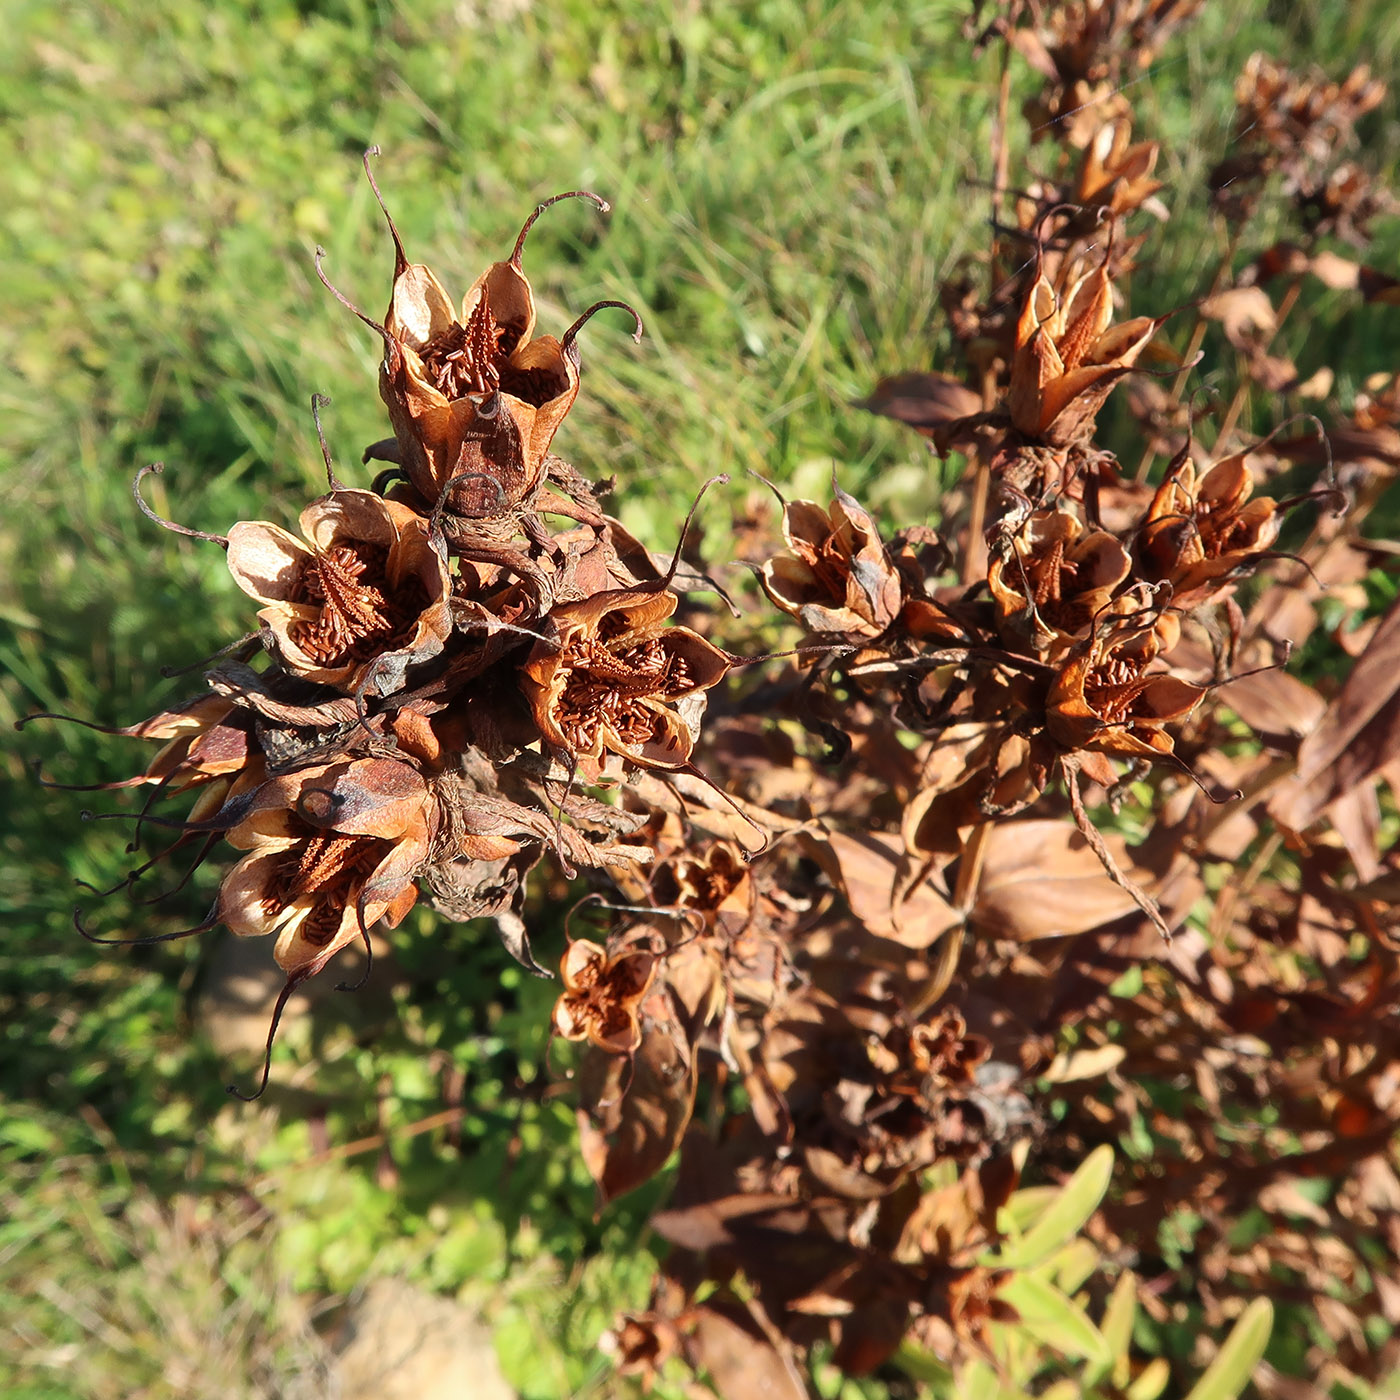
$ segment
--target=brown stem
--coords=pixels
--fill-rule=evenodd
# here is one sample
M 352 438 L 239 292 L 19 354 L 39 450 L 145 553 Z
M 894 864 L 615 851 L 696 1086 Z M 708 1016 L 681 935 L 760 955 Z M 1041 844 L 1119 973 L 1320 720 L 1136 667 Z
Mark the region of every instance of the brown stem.
M 1242 872 L 1233 871 L 1221 890 L 1210 918 L 1208 933 L 1213 942 L 1219 943 L 1229 932 L 1237 904 L 1253 887 L 1282 844 L 1283 838 L 1281 832 L 1275 831 L 1269 835 L 1248 867 Z
M 1007 134 L 1011 80 L 1010 59 L 1011 47 L 1003 35 L 1001 51 L 1001 64 L 996 111 L 992 125 L 991 138 L 993 157 L 993 175 L 991 197 L 991 223 L 993 238 L 989 262 L 990 289 L 989 296 L 994 299 L 1001 280 L 999 231 L 1002 200 L 1008 181 L 1009 153 Z
M 1089 818 L 1079 785 L 1078 764 L 1067 755 L 1060 762 L 1075 824 L 1111 880 L 1128 894 L 1158 930 L 1166 943 L 1171 943 L 1171 932 L 1156 901 L 1123 871 L 1111 853 L 1102 835 Z
M 466 1111 L 463 1107 L 454 1107 L 428 1116 L 399 1128 L 388 1130 L 332 1147 L 323 1152 L 288 1163 L 283 1166 L 255 1177 L 249 1186 L 252 1191 L 276 1180 L 286 1172 L 297 1169 L 314 1167 L 379 1149 L 392 1139 L 404 1139 L 460 1122 Z
M 966 842 L 961 856 L 952 899 L 953 906 L 966 917 L 976 902 L 985 856 L 987 843 L 994 823 L 988 820 L 974 827 Z

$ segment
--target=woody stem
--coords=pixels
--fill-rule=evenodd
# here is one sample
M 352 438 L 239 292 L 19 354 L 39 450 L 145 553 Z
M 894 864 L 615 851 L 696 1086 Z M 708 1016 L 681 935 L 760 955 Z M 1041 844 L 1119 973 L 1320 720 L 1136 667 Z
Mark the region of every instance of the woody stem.
M 994 822 L 986 821 L 974 827 L 966 842 L 962 852 L 952 900 L 953 905 L 965 916 L 970 912 L 976 900 L 984 862 L 987 844 Z
M 991 198 L 991 223 L 993 239 L 989 262 L 990 294 L 994 299 L 1001 279 L 999 254 L 1000 246 L 998 233 L 1003 195 L 1008 181 L 1009 149 L 1006 137 L 1011 86 L 1010 44 L 1003 36 L 996 112 L 992 124 L 993 176 Z

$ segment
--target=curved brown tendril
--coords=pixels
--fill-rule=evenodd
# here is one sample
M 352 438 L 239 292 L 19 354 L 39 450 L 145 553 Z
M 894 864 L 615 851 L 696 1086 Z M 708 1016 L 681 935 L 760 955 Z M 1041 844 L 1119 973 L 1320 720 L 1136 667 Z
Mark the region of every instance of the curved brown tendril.
M 563 930 L 566 941 L 570 943 L 576 941 L 572 928 L 572 922 L 574 918 L 585 906 L 592 905 L 602 909 L 608 909 L 613 907 L 606 902 L 602 894 L 597 891 L 591 891 L 586 893 L 566 911 Z
M 327 256 L 324 248 L 318 245 L 314 253 L 314 266 L 317 277 L 338 301 L 368 326 L 373 329 L 388 343 L 392 338 L 384 325 L 367 316 L 329 281 L 322 268 L 322 261 Z
M 42 759 L 34 759 L 29 765 L 34 781 L 43 788 L 59 791 L 86 792 L 123 790 L 143 784 L 147 780 L 144 774 L 119 780 L 85 784 L 70 784 L 58 782 L 45 778 L 42 773 Z
M 1241 563 L 1242 568 L 1262 561 L 1285 560 L 1296 564 L 1304 570 L 1313 584 L 1325 592 L 1328 586 L 1322 581 L 1308 561 L 1299 554 L 1287 551 L 1263 550 L 1249 556 Z
M 334 990 L 344 992 L 354 992 L 363 988 L 368 981 L 372 972 L 374 960 L 374 952 L 365 917 L 365 905 L 369 887 L 368 883 L 360 889 L 356 902 L 356 915 L 359 932 L 364 944 L 366 956 L 366 965 L 360 978 L 355 983 L 343 982 L 335 984 Z
M 764 854 L 771 844 L 770 836 L 745 812 L 736 799 L 726 792 L 692 761 L 687 761 L 675 770 L 697 779 L 702 782 L 727 804 L 760 838 L 760 845 L 753 849 L 740 845 L 742 859 L 747 864 Z
M 1141 619 L 1154 613 L 1153 622 L 1169 609 L 1174 592 L 1169 581 L 1152 582 L 1139 580 L 1108 600 L 1094 613 L 1090 623 L 1090 636 L 1096 638 L 1099 634 L 1100 622 L 1114 605 L 1133 594 L 1144 593 L 1148 595 L 1148 599 L 1139 605 L 1140 611 L 1135 614 L 1125 614 L 1121 616 L 1121 621 L 1134 623 L 1141 628 L 1150 625 Z M 1155 600 L 1160 592 L 1166 592 L 1166 600 L 1158 605 Z M 1111 618 L 1104 630 L 1112 626 L 1118 618 Z
M 612 206 L 604 199 L 595 193 L 585 190 L 575 190 L 561 193 L 547 199 L 537 206 L 525 222 L 520 231 L 509 262 L 517 271 L 521 270 L 524 246 L 527 237 L 534 224 L 543 212 L 553 205 L 566 199 L 577 198 L 587 199 L 594 204 L 600 213 L 608 213 Z
M 287 1003 L 293 991 L 320 967 L 314 964 L 309 968 L 289 975 L 277 999 L 272 1015 L 266 1043 L 262 1073 L 258 1088 L 251 1094 L 245 1093 L 234 1085 L 226 1086 L 227 1092 L 245 1102 L 255 1102 L 266 1091 L 269 1082 L 271 1056 L 277 1030 Z
M 333 492 L 347 489 L 344 483 L 340 481 L 334 473 L 331 453 L 323 429 L 320 413 L 321 408 L 330 406 L 332 402 L 330 397 L 315 391 L 311 397 L 311 409 L 316 432 L 326 472 L 328 484 Z
M 107 946 L 138 946 L 151 945 L 174 941 L 209 931 L 219 924 L 217 906 L 200 924 L 186 929 L 158 935 L 128 939 L 99 937 L 83 926 L 82 917 L 83 911 L 81 906 L 75 906 L 73 918 L 74 926 L 81 936 L 90 943 Z
M 121 890 L 131 888 L 137 879 L 171 854 L 184 842 L 182 837 L 139 866 L 129 871 L 122 880 L 104 890 L 100 890 L 90 882 L 80 879 L 75 879 L 75 885 L 88 891 L 100 901 L 111 897 Z
M 139 508 L 146 517 L 163 528 L 175 533 L 198 540 L 215 543 L 227 550 L 229 542 L 226 536 L 192 529 L 167 520 L 156 513 L 144 500 L 140 491 L 141 484 L 148 474 L 161 475 L 164 470 L 164 462 L 158 462 L 141 467 L 132 482 L 132 494 Z
M 396 482 L 406 483 L 408 479 L 402 468 L 398 466 L 391 466 L 375 476 L 369 488 L 373 494 L 384 497 L 392 484 Z
M 12 723 L 15 730 L 22 730 L 31 722 L 42 719 L 50 719 L 73 723 L 82 727 L 109 735 L 131 737 L 129 727 L 112 726 L 59 712 L 39 711 L 22 717 Z
M 1229 790 L 1225 789 L 1212 790 L 1200 776 L 1174 751 L 1157 755 L 1156 761 L 1163 761 L 1188 777 L 1207 799 L 1214 805 L 1220 806 L 1243 798 L 1244 794 L 1242 789 Z M 1232 679 L 1241 679 L 1244 677 L 1236 677 Z
M 228 801 L 211 817 L 201 821 L 184 821 L 155 815 L 147 807 L 138 812 L 96 812 L 86 809 L 79 813 L 82 821 L 116 820 L 130 820 L 140 825 L 149 824 L 186 833 L 221 832 L 235 826 L 251 806 L 260 789 L 254 789 Z M 151 802 L 159 797 L 170 779 L 168 774 L 152 795 Z
M 429 533 L 431 538 L 442 543 L 445 549 L 442 522 L 443 516 L 446 512 L 446 503 L 452 491 L 458 484 L 473 480 L 489 482 L 496 494 L 495 506 L 498 514 L 504 512 L 506 503 L 505 493 L 500 481 L 489 473 L 473 472 L 462 472 L 449 477 L 441 489 L 429 519 Z
M 160 903 L 183 891 L 221 837 L 221 833 L 214 832 L 207 835 L 202 847 L 177 883 L 156 895 L 136 901 L 138 905 L 151 906 Z M 132 883 L 136 877 L 170 855 L 186 843 L 182 836 L 144 866 L 132 872 L 128 884 Z
M 396 256 L 395 279 L 409 266 L 397 228 L 378 187 L 370 162 L 370 157 L 379 157 L 382 153 L 380 147 L 375 143 L 365 150 L 362 157 L 363 166 L 369 183 L 388 225 L 395 248 Z
M 560 342 L 561 350 L 568 354 L 574 345 L 580 330 L 600 310 L 610 308 L 624 309 L 634 318 L 633 343 L 640 343 L 645 329 L 642 317 L 630 304 L 620 300 L 602 300 L 594 304 L 584 311 L 566 331 Z
M 166 679 L 171 679 L 203 668 L 217 660 L 259 643 L 260 637 L 259 632 L 250 632 L 219 649 L 215 652 L 196 661 L 180 667 L 164 665 L 158 668 L 159 674 Z M 243 656 L 240 660 L 248 660 L 250 656 Z
M 1256 667 L 1246 671 L 1201 684 L 1200 688 L 1204 691 L 1211 691 L 1253 676 L 1286 667 L 1290 659 L 1293 645 L 1291 640 L 1286 639 L 1281 643 L 1282 655 L 1280 659 L 1267 665 Z
M 679 537 L 669 566 L 660 581 L 661 586 L 668 588 L 674 580 L 680 564 L 683 550 L 689 531 L 702 500 L 712 486 L 727 484 L 730 480 L 728 473 L 721 473 L 706 480 L 699 489 L 682 525 Z
M 774 482 L 751 468 L 746 470 L 746 475 L 751 476 L 761 483 L 773 494 L 781 508 L 786 509 L 788 502 Z
M 1100 204 L 1086 205 L 1071 201 L 1060 201 L 1047 207 L 1036 219 L 1032 232 L 1037 246 L 1037 263 L 1054 235 L 1046 235 L 1042 227 L 1048 220 L 1057 215 L 1068 213 L 1072 215 L 1099 211 L 1099 221 L 1102 222 L 1104 216 L 1112 211 Z

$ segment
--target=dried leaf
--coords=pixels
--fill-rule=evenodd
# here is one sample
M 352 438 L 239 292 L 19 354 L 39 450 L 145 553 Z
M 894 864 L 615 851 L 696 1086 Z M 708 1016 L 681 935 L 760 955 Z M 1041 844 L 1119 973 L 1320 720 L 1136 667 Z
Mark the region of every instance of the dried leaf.
M 1037 819 L 996 824 L 988 839 L 980 885 L 971 918 L 974 928 L 986 935 L 1024 941 L 1082 933 L 1124 916 L 1138 906 L 1131 896 L 1111 880 L 1085 838 L 1070 823 Z M 1121 839 L 1108 836 L 1105 840 L 1121 866 L 1131 870 L 1129 857 Z M 1136 877 L 1140 883 L 1151 883 L 1152 876 L 1140 870 Z
M 686 1353 L 692 1365 L 709 1376 L 718 1394 L 726 1400 L 808 1400 L 808 1393 L 792 1360 L 778 1351 L 753 1322 L 736 1306 L 724 1307 L 712 1304 L 693 1310 L 693 1325 L 686 1340 Z
M 1271 799 L 1268 810 L 1277 822 L 1295 831 L 1304 831 L 1335 801 L 1368 780 L 1400 754 L 1400 604 L 1393 603 L 1335 700 L 1300 749 L 1297 772 Z
M 678 1144 L 693 1112 L 696 1083 L 694 1057 L 674 1021 L 649 1015 L 661 999 L 653 997 L 643 1012 L 641 1044 L 630 1058 L 606 1053 L 590 1047 L 580 1071 L 578 1117 L 581 1155 L 598 1188 L 600 1206 L 650 1179 L 662 1168 Z

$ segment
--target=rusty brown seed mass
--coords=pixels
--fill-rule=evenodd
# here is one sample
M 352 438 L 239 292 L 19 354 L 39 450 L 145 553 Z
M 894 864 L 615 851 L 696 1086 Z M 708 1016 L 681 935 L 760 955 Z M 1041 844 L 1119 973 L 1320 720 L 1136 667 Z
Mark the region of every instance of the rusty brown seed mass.
M 321 605 L 317 618 L 296 620 L 289 630 L 290 639 L 320 666 L 336 666 L 363 660 L 391 646 L 406 633 L 427 604 L 427 592 L 417 577 L 406 578 L 397 590 L 390 590 L 386 576 L 388 550 L 362 542 L 354 544 L 338 544 L 318 554 L 305 565 L 292 601 Z
M 357 886 L 373 872 L 393 843 L 375 837 L 355 837 L 338 834 L 316 834 L 290 848 L 279 862 L 262 906 L 268 917 L 276 917 L 296 899 L 312 896 L 315 904 L 302 926 L 301 935 L 306 942 L 316 945 L 327 943 L 339 928 L 343 911 L 356 898 Z
M 490 311 L 485 287 L 465 325 L 455 323 L 422 349 L 420 356 L 428 380 L 451 401 L 468 395 L 492 393 L 500 384 L 499 360 L 510 351 L 501 344 L 502 330 L 496 326 Z
M 1094 667 L 1086 678 L 1084 688 L 1085 700 L 1106 722 L 1115 723 L 1123 719 L 1134 702 L 1150 682 L 1141 675 L 1139 665 L 1133 661 L 1119 658 Z

